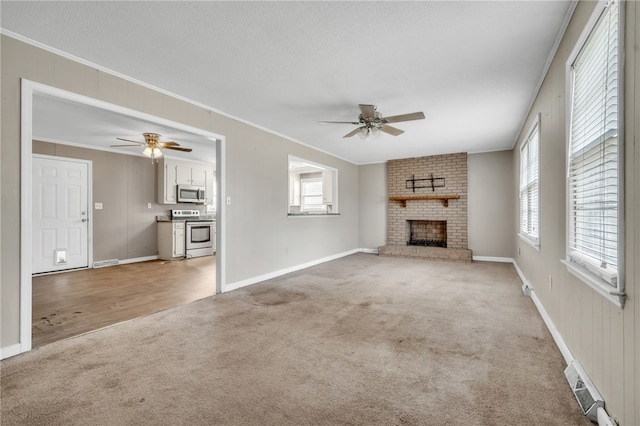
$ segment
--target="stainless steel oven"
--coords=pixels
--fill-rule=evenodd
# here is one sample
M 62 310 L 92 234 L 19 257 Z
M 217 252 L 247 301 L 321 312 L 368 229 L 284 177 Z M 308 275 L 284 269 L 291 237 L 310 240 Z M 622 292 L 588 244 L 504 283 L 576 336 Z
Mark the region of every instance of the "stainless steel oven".
M 185 226 L 185 238 L 186 258 L 212 255 L 216 249 L 216 222 L 212 216 L 200 216 L 199 210 L 172 210 L 172 219 L 183 219 L 186 221 Z
M 185 236 L 186 240 L 186 258 L 211 255 L 214 253 L 216 235 L 215 234 L 215 222 L 207 220 L 207 221 L 200 220 L 194 221 L 187 220 Z

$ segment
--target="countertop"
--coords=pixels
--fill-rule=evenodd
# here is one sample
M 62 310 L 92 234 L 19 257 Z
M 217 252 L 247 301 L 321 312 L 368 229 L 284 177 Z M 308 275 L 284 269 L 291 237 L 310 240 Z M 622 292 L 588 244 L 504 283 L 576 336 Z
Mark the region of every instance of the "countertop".
M 166 216 L 158 215 L 160 216 L 156 216 L 156 221 L 159 222 L 179 222 L 194 221 L 192 222 L 201 221 L 199 222 L 206 221 L 211 221 L 215 222 L 216 218 L 215 217 L 211 218 L 210 216 L 204 216 L 197 220 L 192 220 L 181 218 L 183 219 L 172 219 L 171 216 L 165 215 Z

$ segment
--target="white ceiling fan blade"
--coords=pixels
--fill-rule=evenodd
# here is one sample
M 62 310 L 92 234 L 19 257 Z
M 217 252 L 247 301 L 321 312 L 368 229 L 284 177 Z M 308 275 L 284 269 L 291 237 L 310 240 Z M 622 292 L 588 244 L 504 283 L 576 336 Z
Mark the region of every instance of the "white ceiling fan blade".
M 376 107 L 375 105 L 361 104 L 359 106 L 362 114 L 362 118 L 375 118 L 375 113 Z
M 404 131 L 394 127 L 386 125 L 382 124 L 384 125 L 380 125 L 379 129 L 384 132 L 390 134 L 394 136 L 397 136 L 403 133 L 404 133 Z
M 345 138 L 351 137 L 353 136 L 359 132 L 361 132 L 359 131 L 365 127 L 358 127 L 344 136 L 342 137 Z
M 319 121 L 319 124 L 345 124 L 358 125 L 362 123 L 358 122 L 340 121 Z
M 407 121 L 423 119 L 425 118 L 425 116 L 423 112 L 414 112 L 416 113 L 412 113 L 399 115 L 383 118 L 383 122 L 388 123 L 393 123 Z

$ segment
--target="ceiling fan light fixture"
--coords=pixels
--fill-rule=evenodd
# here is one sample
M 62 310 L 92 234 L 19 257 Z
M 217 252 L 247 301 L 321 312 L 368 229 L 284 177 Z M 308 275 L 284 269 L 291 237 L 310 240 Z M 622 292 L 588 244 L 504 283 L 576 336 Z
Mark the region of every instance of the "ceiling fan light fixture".
M 376 126 L 369 126 L 365 127 L 362 127 L 358 133 L 358 135 L 361 139 L 366 140 L 379 137 L 381 133 L 380 129 Z
M 149 146 L 147 146 L 143 151 L 143 155 L 152 159 L 161 157 L 164 155 L 163 154 L 159 148 L 155 147 L 153 148 Z

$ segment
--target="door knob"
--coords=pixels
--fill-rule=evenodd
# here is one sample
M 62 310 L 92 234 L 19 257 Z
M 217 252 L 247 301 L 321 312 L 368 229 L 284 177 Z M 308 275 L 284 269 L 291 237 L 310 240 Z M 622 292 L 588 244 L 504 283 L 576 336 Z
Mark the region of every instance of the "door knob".
M 85 218 L 84 218 L 80 220 L 83 222 L 87 222 L 89 220 Z

